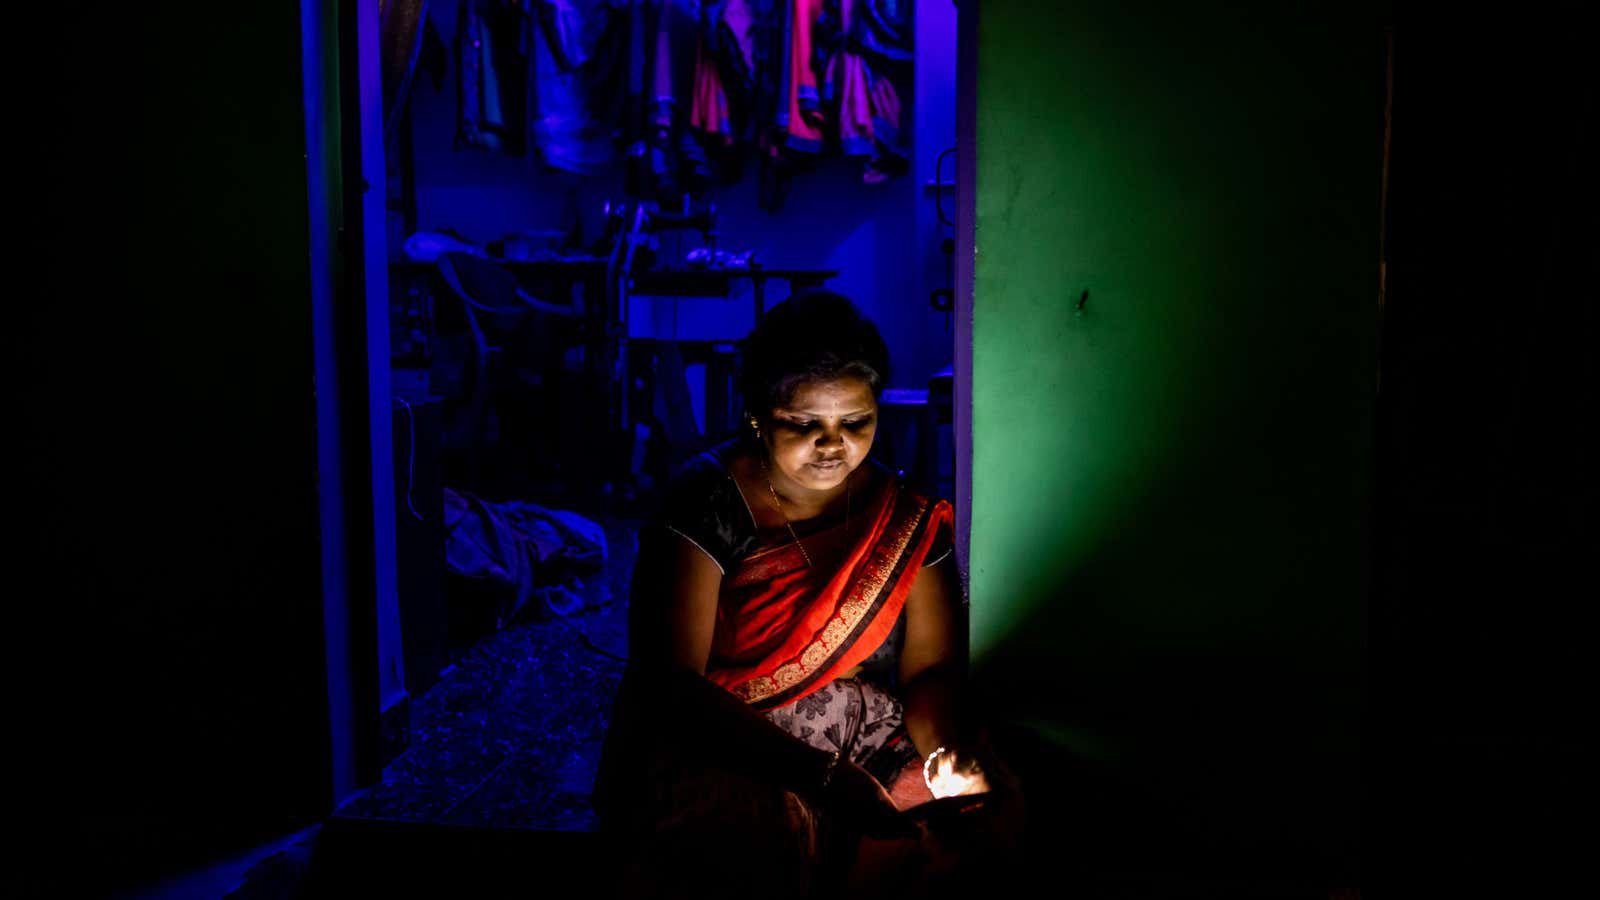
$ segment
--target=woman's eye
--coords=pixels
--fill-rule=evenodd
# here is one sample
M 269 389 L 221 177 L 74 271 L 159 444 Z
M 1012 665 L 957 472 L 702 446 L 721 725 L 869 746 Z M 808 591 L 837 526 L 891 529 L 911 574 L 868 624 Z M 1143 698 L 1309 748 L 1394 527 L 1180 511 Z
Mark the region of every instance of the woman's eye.
M 779 424 L 792 429 L 803 432 L 811 430 L 819 425 L 816 420 L 780 420 Z M 872 416 L 862 419 L 842 422 L 842 426 L 853 430 L 862 428 L 872 423 Z

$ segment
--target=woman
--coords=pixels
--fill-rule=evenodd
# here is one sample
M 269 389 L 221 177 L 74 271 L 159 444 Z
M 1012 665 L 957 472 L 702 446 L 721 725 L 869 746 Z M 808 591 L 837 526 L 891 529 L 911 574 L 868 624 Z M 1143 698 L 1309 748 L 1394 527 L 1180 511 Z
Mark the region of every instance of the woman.
M 775 306 L 759 323 L 744 346 L 745 433 L 692 460 L 670 487 L 661 509 L 641 530 L 630 612 L 631 658 L 603 756 L 595 800 L 605 828 L 624 841 L 629 894 L 731 893 L 761 881 L 763 893 L 813 894 L 863 880 L 861 838 L 916 838 L 920 832 L 901 811 L 934 798 L 928 779 L 944 793 L 979 793 L 988 787 L 960 701 L 966 639 L 948 502 L 920 497 L 869 456 L 878 423 L 878 398 L 889 375 L 888 352 L 876 328 L 845 297 L 815 292 Z M 896 863 L 914 862 L 915 852 L 888 853 Z M 877 869 L 894 867 L 880 851 Z

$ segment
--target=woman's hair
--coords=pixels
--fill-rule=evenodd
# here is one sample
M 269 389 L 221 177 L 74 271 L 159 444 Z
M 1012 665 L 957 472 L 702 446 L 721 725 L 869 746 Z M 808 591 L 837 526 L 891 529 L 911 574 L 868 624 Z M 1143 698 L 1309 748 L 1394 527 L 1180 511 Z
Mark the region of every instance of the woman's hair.
M 876 326 L 846 297 L 831 292 L 817 291 L 796 296 L 773 307 L 761 318 L 743 344 L 741 383 L 746 411 L 764 419 L 775 408 L 790 401 L 798 386 L 806 382 L 856 376 L 867 384 L 875 397 L 879 396 L 890 376 L 888 350 Z

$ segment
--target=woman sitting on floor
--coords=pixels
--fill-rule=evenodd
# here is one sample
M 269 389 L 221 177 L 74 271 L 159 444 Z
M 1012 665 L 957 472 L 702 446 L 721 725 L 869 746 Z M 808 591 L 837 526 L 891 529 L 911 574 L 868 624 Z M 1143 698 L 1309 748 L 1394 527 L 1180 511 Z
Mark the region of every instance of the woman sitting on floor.
M 604 828 L 620 841 L 627 863 L 622 874 L 627 896 L 732 893 L 807 897 L 894 878 L 926 862 L 920 827 L 904 811 L 942 795 L 988 792 L 975 731 L 961 707 L 967 633 L 948 502 L 918 495 L 869 455 L 878 422 L 878 398 L 888 377 L 888 352 L 876 327 L 842 296 L 815 292 L 773 307 L 746 341 L 742 379 L 748 414 L 745 433 L 691 460 L 669 488 L 660 511 L 641 528 L 630 610 L 631 659 L 605 746 L 595 800 Z

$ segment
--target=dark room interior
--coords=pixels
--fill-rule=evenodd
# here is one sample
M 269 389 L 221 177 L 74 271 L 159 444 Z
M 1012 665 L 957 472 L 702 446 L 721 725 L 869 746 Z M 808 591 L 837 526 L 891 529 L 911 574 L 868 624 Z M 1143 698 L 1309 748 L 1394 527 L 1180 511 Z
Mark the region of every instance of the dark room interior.
M 1580 4 L 1548 1 L 1491 11 L 1408 2 L 1203 4 L 994 0 L 304 0 L 297 4 L 25 7 L 19 178 L 27 270 L 10 336 L 22 407 L 23 543 L 13 587 L 22 797 L 8 896 L 229 898 L 611 896 L 625 863 L 602 820 L 602 751 L 639 667 L 652 533 L 712 447 L 780 445 L 753 376 L 760 326 L 818 296 L 848 297 L 882 337 L 865 471 L 949 514 L 938 537 L 916 538 L 907 586 L 949 546 L 964 700 L 1026 807 L 1025 826 L 984 839 L 981 802 L 960 808 L 974 851 L 926 880 L 827 893 L 1173 898 L 1539 897 L 1567 893 L 1585 858 L 1579 639 L 1594 586 L 1593 495 L 1593 88 Z M 764 467 L 772 509 L 809 569 L 808 532 Z M 741 570 L 683 534 L 733 584 Z M 851 462 L 839 495 L 849 538 Z M 752 529 L 771 511 L 745 494 Z

